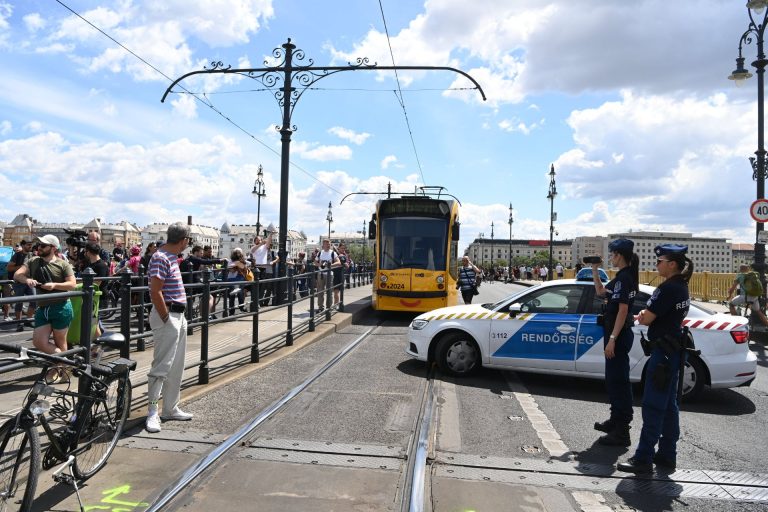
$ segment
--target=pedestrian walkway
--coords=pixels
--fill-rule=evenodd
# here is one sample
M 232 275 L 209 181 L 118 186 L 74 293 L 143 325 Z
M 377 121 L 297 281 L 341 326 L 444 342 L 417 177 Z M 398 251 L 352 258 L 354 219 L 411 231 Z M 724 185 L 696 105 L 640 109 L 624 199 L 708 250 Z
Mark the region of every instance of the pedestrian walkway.
M 276 337 L 287 329 L 287 308 L 271 309 L 260 313 L 258 323 L 258 338 L 260 342 L 260 359 L 258 363 L 250 363 L 250 348 L 252 337 L 252 317 L 248 316 L 232 321 L 209 326 L 209 358 L 229 354 L 211 363 L 209 368 L 210 382 L 206 385 L 198 385 L 198 378 L 201 355 L 201 329 L 196 329 L 188 338 L 182 389 L 182 401 L 190 399 L 208 391 L 214 386 L 223 384 L 239 377 L 244 373 L 253 371 L 320 339 L 346 325 L 370 309 L 370 286 L 359 286 L 344 290 L 344 312 L 338 311 L 335 307 L 330 320 L 325 320 L 325 315 L 315 315 L 316 329 L 310 333 L 306 327 L 295 334 L 293 346 L 286 346 L 282 336 L 265 343 L 261 341 Z M 17 413 L 20 409 L 33 378 L 38 374 L 38 370 L 26 368 L 0 376 L 4 388 L 0 396 L 0 421 Z M 138 362 L 136 369 L 131 375 L 133 394 L 131 418 L 142 418 L 146 412 L 147 375 L 150 369 L 153 356 L 153 344 L 150 336 L 145 351 L 131 350 L 130 358 Z M 294 326 L 309 319 L 309 300 L 294 305 L 292 317 Z M 117 351 L 112 351 L 105 355 L 105 360 L 118 357 Z M 71 386 L 77 386 L 74 380 Z

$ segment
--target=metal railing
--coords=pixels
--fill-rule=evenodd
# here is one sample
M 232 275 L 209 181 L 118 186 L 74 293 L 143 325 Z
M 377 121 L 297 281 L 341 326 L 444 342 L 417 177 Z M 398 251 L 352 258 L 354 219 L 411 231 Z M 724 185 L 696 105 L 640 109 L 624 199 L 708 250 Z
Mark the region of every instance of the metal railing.
M 295 276 L 291 270 L 287 276 L 279 278 L 260 279 L 257 272 L 253 281 L 223 281 L 225 269 L 208 270 L 182 273 L 187 294 L 186 318 L 188 335 L 196 328 L 200 328 L 200 359 L 186 365 L 185 369 L 198 367 L 198 384 L 206 384 L 209 380 L 209 363 L 242 351 L 250 350 L 250 362 L 259 362 L 261 348 L 266 344 L 291 346 L 299 333 L 314 331 L 320 314 L 323 320 L 330 320 L 335 311 L 344 312 L 344 291 L 346 287 L 356 287 L 370 284 L 372 279 L 370 272 L 344 272 L 341 281 L 322 290 L 317 289 L 318 275 L 325 273 L 325 283 L 333 283 L 332 269 L 312 271 Z M 151 329 L 146 329 L 150 307 L 148 279 L 140 266 L 137 276 L 128 271 L 98 280 L 109 283 L 119 283 L 117 304 L 100 308 L 98 313 L 113 312 L 119 314 L 119 330 L 127 342 L 120 348 L 120 356 L 128 359 L 133 343 L 137 351 L 146 351 L 146 340 L 152 336 Z M 232 349 L 214 356 L 210 355 L 210 326 L 250 317 L 252 321 L 251 341 L 247 346 Z M 93 270 L 87 269 L 79 279 L 83 284 L 82 290 L 64 293 L 46 294 L 44 299 L 83 297 L 81 312 L 81 344 L 90 348 L 90 336 L 82 336 L 92 331 L 94 314 L 84 314 L 93 309 L 95 291 Z M 286 309 L 286 328 L 266 338 L 260 339 L 259 322 L 260 314 L 281 309 Z M 293 316 L 295 305 L 309 302 L 309 318 L 295 323 Z M 0 298 L 0 305 L 35 301 L 41 297 L 35 296 Z M 214 306 L 221 302 L 221 318 L 213 318 L 210 306 L 212 297 Z M 315 301 L 320 293 L 324 293 L 325 307 L 321 312 L 315 308 Z M 249 299 L 240 304 L 232 292 L 247 294 Z M 334 305 L 333 298 L 334 290 L 339 290 L 339 302 Z M 0 374 L 17 369 L 7 366 L 0 369 Z M 110 301 L 103 293 L 99 299 Z M 115 293 L 107 288 L 107 294 Z

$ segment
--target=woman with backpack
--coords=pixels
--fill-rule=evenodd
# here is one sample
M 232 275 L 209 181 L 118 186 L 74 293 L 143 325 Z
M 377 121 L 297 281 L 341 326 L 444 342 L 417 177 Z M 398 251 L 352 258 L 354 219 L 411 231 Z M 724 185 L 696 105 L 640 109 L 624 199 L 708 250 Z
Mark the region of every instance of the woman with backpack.
M 739 266 L 739 271 L 732 285 L 729 289 L 727 302 L 731 315 L 737 315 L 737 308 L 749 305 L 750 310 L 758 316 L 763 324 L 768 326 L 768 319 L 760 308 L 759 299 L 763 294 L 763 288 L 758 273 L 750 269 L 748 265 L 743 264 Z

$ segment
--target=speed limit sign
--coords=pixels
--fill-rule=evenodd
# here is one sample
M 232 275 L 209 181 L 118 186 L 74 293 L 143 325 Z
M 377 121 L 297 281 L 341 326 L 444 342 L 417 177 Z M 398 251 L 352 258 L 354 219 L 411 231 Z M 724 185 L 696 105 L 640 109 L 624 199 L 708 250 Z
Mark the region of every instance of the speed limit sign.
M 763 199 L 758 199 L 752 203 L 750 210 L 751 217 L 756 221 L 763 223 L 768 222 L 768 199 L 761 198 Z

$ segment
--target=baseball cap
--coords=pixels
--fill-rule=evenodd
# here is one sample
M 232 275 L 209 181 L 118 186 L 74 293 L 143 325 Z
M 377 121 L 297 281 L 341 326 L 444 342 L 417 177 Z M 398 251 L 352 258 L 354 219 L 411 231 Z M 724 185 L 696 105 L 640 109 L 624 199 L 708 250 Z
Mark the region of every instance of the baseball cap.
M 59 239 L 53 235 L 49 234 L 41 237 L 37 237 L 37 241 L 42 244 L 51 245 L 58 249 L 60 248 Z

